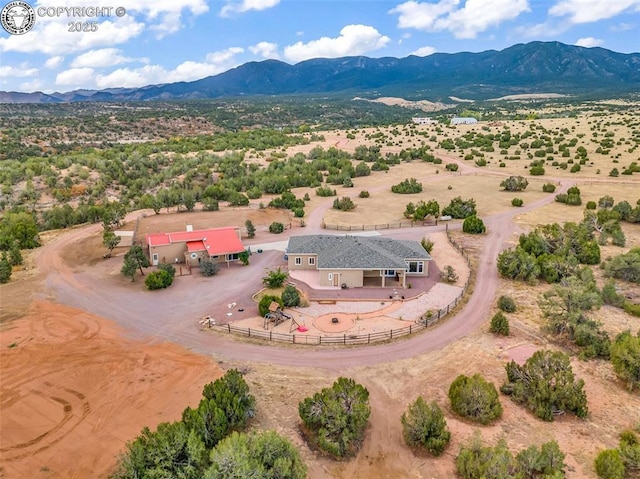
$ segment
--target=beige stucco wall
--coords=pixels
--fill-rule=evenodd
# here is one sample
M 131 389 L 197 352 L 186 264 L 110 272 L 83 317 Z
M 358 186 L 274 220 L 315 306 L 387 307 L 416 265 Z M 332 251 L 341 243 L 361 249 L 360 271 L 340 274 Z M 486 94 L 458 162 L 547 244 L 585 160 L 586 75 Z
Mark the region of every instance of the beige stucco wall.
M 317 259 L 316 255 L 306 254 L 307 255 L 301 254 L 288 254 L 288 266 L 289 270 L 316 270 L 316 264 L 309 265 L 308 257 L 312 257 L 316 258 L 316 262 L 317 264 Z M 295 258 L 299 256 L 302 260 L 302 265 L 295 265 Z
M 413 273 L 407 272 L 407 277 L 416 276 L 428 276 L 429 266 L 430 261 L 428 260 L 406 260 L 409 261 L 423 261 L 424 263 L 423 273 Z
M 157 246 L 153 247 L 153 246 L 150 247 L 149 254 L 150 261 L 153 261 L 153 254 L 158 253 L 159 263 L 167 263 L 174 264 L 177 257 L 180 263 L 184 262 L 185 258 L 184 254 L 186 251 L 186 247 L 185 243 L 176 243 L 176 244 Z
M 322 286 L 334 286 L 333 279 L 329 281 L 329 274 L 335 275 L 338 274 L 339 278 L 337 285 L 339 286 L 346 282 L 348 287 L 363 287 L 363 270 L 321 270 L 319 273 L 319 284 Z

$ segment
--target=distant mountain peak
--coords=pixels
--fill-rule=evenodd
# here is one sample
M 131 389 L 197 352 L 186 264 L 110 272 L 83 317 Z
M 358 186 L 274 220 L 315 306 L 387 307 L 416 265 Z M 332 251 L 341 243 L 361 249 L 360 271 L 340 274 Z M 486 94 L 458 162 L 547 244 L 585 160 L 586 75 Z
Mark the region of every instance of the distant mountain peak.
M 32 103 L 86 101 L 139 101 L 217 98 L 244 95 L 264 95 L 344 93 L 362 95 L 375 91 L 381 95 L 417 99 L 432 99 L 452 96 L 474 100 L 480 100 L 505 96 L 542 93 L 551 91 L 560 94 L 617 95 L 640 91 L 640 53 L 624 54 L 600 48 L 589 48 L 567 45 L 556 41 L 546 42 L 535 41 L 525 44 L 517 44 L 500 51 L 490 50 L 476 53 L 464 52 L 452 54 L 436 53 L 425 57 L 409 56 L 404 58 L 355 56 L 330 59 L 309 59 L 293 65 L 277 60 L 269 60 L 249 62 L 223 73 L 196 81 L 151 85 L 139 88 L 114 88 L 100 91 L 80 90 L 73 92 L 47 94 L 41 93 L 0 92 L 0 103 Z

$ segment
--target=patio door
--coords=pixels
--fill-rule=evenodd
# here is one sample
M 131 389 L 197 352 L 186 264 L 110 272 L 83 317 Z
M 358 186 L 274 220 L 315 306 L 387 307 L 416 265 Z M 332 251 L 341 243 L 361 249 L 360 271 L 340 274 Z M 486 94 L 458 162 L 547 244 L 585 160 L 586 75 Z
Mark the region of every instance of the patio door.
M 340 273 L 333 273 L 333 286 L 338 287 L 336 286 L 340 286 Z

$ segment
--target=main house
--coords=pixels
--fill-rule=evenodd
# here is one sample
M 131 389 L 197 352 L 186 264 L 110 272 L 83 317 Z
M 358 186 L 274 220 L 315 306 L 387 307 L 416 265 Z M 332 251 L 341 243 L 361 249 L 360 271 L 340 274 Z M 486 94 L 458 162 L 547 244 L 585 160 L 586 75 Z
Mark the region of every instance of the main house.
M 401 287 L 406 287 L 407 276 L 428 276 L 428 265 L 432 258 L 419 242 L 379 237 L 328 235 L 291 236 L 288 243 L 287 258 L 289 271 L 310 270 L 318 270 L 318 285 L 323 286 L 348 287 L 379 286 L 383 287 L 397 284 Z
M 239 254 L 246 250 L 241 241 L 240 229 L 236 227 L 229 227 L 199 230 L 192 230 L 187 226 L 187 231 L 168 233 L 153 233 L 146 236 L 149 257 L 153 266 L 162 263 L 185 263 L 195 267 L 205 260 L 228 263 L 239 260 Z

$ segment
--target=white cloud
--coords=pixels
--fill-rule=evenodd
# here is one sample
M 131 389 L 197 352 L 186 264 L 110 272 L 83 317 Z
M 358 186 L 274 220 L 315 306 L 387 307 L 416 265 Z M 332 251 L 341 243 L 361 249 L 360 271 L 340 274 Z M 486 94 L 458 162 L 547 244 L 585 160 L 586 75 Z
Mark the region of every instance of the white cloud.
M 98 31 L 87 34 L 72 33 L 68 31 L 67 21 L 54 20 L 39 16 L 35 29 L 24 35 L 13 35 L 6 38 L 0 38 L 0 51 L 12 51 L 26 53 L 39 52 L 51 55 L 79 52 L 87 49 L 124 43 L 140 34 L 146 25 L 135 21 L 133 17 L 127 16 L 118 19 L 101 21 Z
M 320 57 L 327 58 L 332 58 L 355 55 L 359 55 L 382 48 L 390 41 L 389 37 L 380 34 L 375 28 L 365 25 L 347 25 L 340 32 L 340 36 L 336 38 L 322 37 L 307 43 L 299 42 L 284 48 L 284 54 L 285 58 L 296 63 L 307 59 Z
M 275 59 L 279 58 L 278 51 L 277 53 L 278 46 L 276 43 L 272 43 L 264 41 L 249 47 L 249 49 L 253 54 L 262 56 L 264 58 L 268 58 Z
M 209 10 L 206 0 L 136 0 L 133 7 L 119 0 L 103 0 L 99 2 L 99 7 L 104 9 L 111 8 L 111 15 L 99 17 L 82 17 L 82 21 L 95 21 L 99 24 L 97 31 L 90 34 L 75 33 L 69 31 L 68 23 L 79 17 L 68 17 L 65 12 L 60 17 L 39 16 L 33 30 L 25 35 L 0 38 L 0 51 L 31 52 L 38 52 L 50 55 L 80 52 L 92 48 L 108 47 L 124 43 L 140 34 L 146 29 L 153 31 L 160 37 L 178 31 L 182 26 L 182 13 L 188 12 L 195 16 L 205 13 Z M 33 5 L 37 13 L 38 7 L 96 7 L 96 0 L 40 0 Z M 126 4 L 127 12 L 123 17 L 116 17 L 115 8 Z
M 436 48 L 429 46 L 426 46 L 419 48 L 411 53 L 411 55 L 414 55 L 422 57 L 428 56 L 436 52 Z
M 54 56 L 46 60 L 44 66 L 49 69 L 55 69 L 59 67 L 63 62 L 64 61 L 64 57 L 57 55 L 59 56 Z
M 531 38 L 536 39 L 553 37 L 561 34 L 567 31 L 569 25 L 565 23 L 548 22 L 532 25 L 521 25 L 515 28 L 517 35 L 527 38 Z
M 632 8 L 636 11 L 640 11 L 640 0 L 561 0 L 549 9 L 548 13 L 553 16 L 563 17 L 567 16 L 569 22 L 574 24 L 589 23 L 611 18 Z
M 64 71 L 58 74 L 55 81 L 56 85 L 62 86 L 79 88 L 93 84 L 94 70 L 91 68 L 86 67 L 84 68 L 73 68 Z
M 100 74 L 95 77 L 95 86 L 100 89 L 120 87 L 132 88 L 155 84 L 160 84 L 184 81 L 191 81 L 218 74 L 237 66 L 236 55 L 244 52 L 244 48 L 232 47 L 225 50 L 209 53 L 206 57 L 205 62 L 185 61 L 172 70 L 167 70 L 160 65 L 148 65 L 138 68 L 120 68 L 108 74 Z
M 29 92 L 39 91 L 43 89 L 44 88 L 44 84 L 41 80 L 37 79 L 33 79 L 35 80 L 25 82 L 20 84 L 20 91 Z
M 462 7 L 458 8 L 461 0 L 441 0 L 437 3 L 417 2 L 413 0 L 400 4 L 388 12 L 394 14 L 398 14 L 398 28 L 412 28 L 429 32 L 434 32 L 446 30 L 451 31 L 456 38 L 475 38 L 477 34 L 506 21 L 515 19 L 522 13 L 530 11 L 528 0 L 467 0 Z
M 134 61 L 136 60 L 134 59 L 126 57 L 121 54 L 121 50 L 114 48 L 106 48 L 102 49 L 97 49 L 86 52 L 76 57 L 71 63 L 71 67 L 78 68 L 86 67 L 95 68 L 103 68 Z
M 619 24 L 612 27 L 611 26 L 611 30 L 616 32 L 621 31 L 626 31 L 631 30 L 635 28 L 635 25 L 623 22 Z
M 581 38 L 576 41 L 575 44 L 577 46 L 589 48 L 594 47 L 596 47 L 604 44 L 604 41 L 602 39 L 598 39 L 593 37 L 584 37 L 586 38 Z
M 0 77 L 30 77 L 34 76 L 38 74 L 38 68 L 28 68 L 24 65 L 19 67 L 7 66 L 0 66 Z
M 251 10 L 261 11 L 276 6 L 281 0 L 243 0 L 240 2 L 228 1 L 226 5 L 220 10 L 220 16 L 227 17 L 235 13 L 244 13 Z

